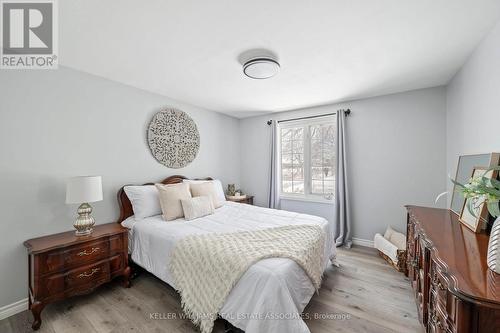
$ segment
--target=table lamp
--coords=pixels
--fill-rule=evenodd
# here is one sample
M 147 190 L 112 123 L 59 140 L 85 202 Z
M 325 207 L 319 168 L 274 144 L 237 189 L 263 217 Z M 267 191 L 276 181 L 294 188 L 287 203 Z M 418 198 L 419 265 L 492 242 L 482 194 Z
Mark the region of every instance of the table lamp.
M 91 215 L 92 211 L 92 207 L 88 204 L 91 202 L 101 201 L 103 199 L 102 188 L 102 183 L 101 176 L 80 176 L 67 179 L 66 196 L 66 204 L 80 204 L 77 211 L 78 212 L 78 216 L 74 224 L 74 228 L 76 229 L 75 236 L 85 236 L 91 234 L 95 221 Z

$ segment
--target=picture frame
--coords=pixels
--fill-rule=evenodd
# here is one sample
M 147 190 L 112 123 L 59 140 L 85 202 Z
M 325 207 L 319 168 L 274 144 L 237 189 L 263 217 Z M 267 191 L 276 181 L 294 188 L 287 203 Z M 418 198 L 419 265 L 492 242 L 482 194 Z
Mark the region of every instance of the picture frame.
M 500 153 L 492 152 L 494 153 L 473 154 L 463 155 L 459 156 L 455 177 L 454 179 L 459 182 L 463 184 L 469 180 L 470 176 L 473 172 L 475 166 L 492 167 L 500 165 Z M 456 192 L 456 185 L 454 185 L 451 200 L 450 206 L 450 210 L 459 216 L 461 215 L 461 210 L 465 202 L 465 198 L 461 194 Z
M 467 198 L 464 201 L 461 212 L 459 218 L 460 222 L 473 231 L 473 232 L 478 233 L 485 228 L 488 220 L 489 215 L 487 207 L 484 203 L 484 199 L 477 201 L 479 199 Z M 477 166 L 473 168 L 471 178 L 486 177 L 492 179 L 497 179 L 498 175 L 498 170 L 489 170 L 489 167 Z M 471 200 L 476 200 L 477 202 L 473 203 L 475 216 L 469 211 L 468 206 L 471 202 Z

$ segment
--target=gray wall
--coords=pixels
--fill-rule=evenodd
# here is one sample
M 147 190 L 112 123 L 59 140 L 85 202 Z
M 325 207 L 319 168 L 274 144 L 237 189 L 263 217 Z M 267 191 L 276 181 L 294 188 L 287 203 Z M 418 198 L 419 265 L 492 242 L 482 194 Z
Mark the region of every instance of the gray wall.
M 230 117 L 177 102 L 161 96 L 65 68 L 53 71 L 3 71 L 0 75 L 0 185 L 0 209 L 1 213 L 0 232 L 2 239 L 0 243 L 0 307 L 27 297 L 27 257 L 22 242 L 30 238 L 72 229 L 72 223 L 75 217 L 77 205 L 65 205 L 65 179 L 69 176 L 94 174 L 103 176 L 104 200 L 94 204 L 94 215 L 98 223 L 112 222 L 119 216 L 115 193 L 124 184 L 157 181 L 174 174 L 181 174 L 192 177 L 211 176 L 220 178 L 224 183 L 239 182 L 239 167 L 238 120 Z M 153 114 L 162 107 L 175 106 L 187 112 L 197 123 L 201 138 L 201 147 L 198 157 L 187 167 L 179 170 L 169 169 L 156 162 L 150 154 L 145 138 L 146 128 Z
M 500 37 L 500 23 L 498 23 L 477 48 L 466 63 L 447 86 L 447 170 L 450 175 L 455 175 L 459 155 L 495 152 L 500 152 Z M 448 180 L 448 186 L 451 191 L 452 184 Z
M 347 122 L 348 157 L 353 217 L 353 233 L 356 238 L 372 240 L 375 233 L 385 231 L 386 226 L 390 224 L 404 232 L 406 223 L 404 205 L 411 204 L 434 206 L 434 198 L 447 187 L 443 178 L 446 168 L 446 133 L 446 104 L 444 87 L 438 87 L 337 104 L 244 119 L 240 121 L 241 167 L 241 187 L 248 192 L 256 195 L 256 204 L 266 205 L 269 167 L 269 128 L 266 122 L 269 118 L 284 119 L 333 112 L 340 108 L 352 108 L 352 113 Z M 283 201 L 282 208 L 290 210 L 312 213 L 329 219 L 333 219 L 333 206 L 330 204 Z

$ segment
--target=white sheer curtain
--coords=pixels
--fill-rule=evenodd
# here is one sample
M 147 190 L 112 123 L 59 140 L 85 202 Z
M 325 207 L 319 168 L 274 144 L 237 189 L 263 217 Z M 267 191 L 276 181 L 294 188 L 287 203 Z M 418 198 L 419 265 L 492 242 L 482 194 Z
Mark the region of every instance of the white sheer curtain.
M 352 244 L 351 225 L 350 205 L 347 174 L 348 171 L 346 158 L 345 123 L 346 114 L 344 110 L 339 110 L 337 113 L 337 124 L 336 147 L 336 170 L 335 193 L 335 199 L 334 234 L 337 246 L 344 246 L 350 248 Z
M 279 193 L 280 187 L 280 182 L 279 175 L 280 177 L 279 164 L 279 125 L 276 120 L 272 120 L 270 128 L 271 128 L 271 134 L 270 161 L 270 166 L 269 189 L 269 197 L 268 204 L 269 208 L 280 209 L 280 197 Z

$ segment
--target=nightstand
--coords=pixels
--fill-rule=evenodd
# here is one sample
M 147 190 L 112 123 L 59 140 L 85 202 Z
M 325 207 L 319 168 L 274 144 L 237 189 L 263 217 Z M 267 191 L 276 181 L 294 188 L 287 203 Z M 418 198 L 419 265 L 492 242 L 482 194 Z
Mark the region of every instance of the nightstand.
M 228 201 L 236 202 L 238 203 L 242 203 L 246 204 L 253 205 L 253 200 L 254 196 L 248 195 L 244 198 L 240 199 L 227 198 Z
M 28 285 L 29 289 L 29 308 L 32 312 L 34 317 L 32 328 L 37 331 L 41 324 L 41 312 L 48 303 L 65 299 L 72 296 L 89 293 L 99 286 L 118 276 L 122 276 L 124 287 L 130 287 L 130 268 L 128 264 L 128 231 L 116 222 L 95 226 L 91 235 L 79 237 L 75 236 L 75 232 L 71 231 L 28 240 L 23 243 L 28 251 L 29 275 Z

